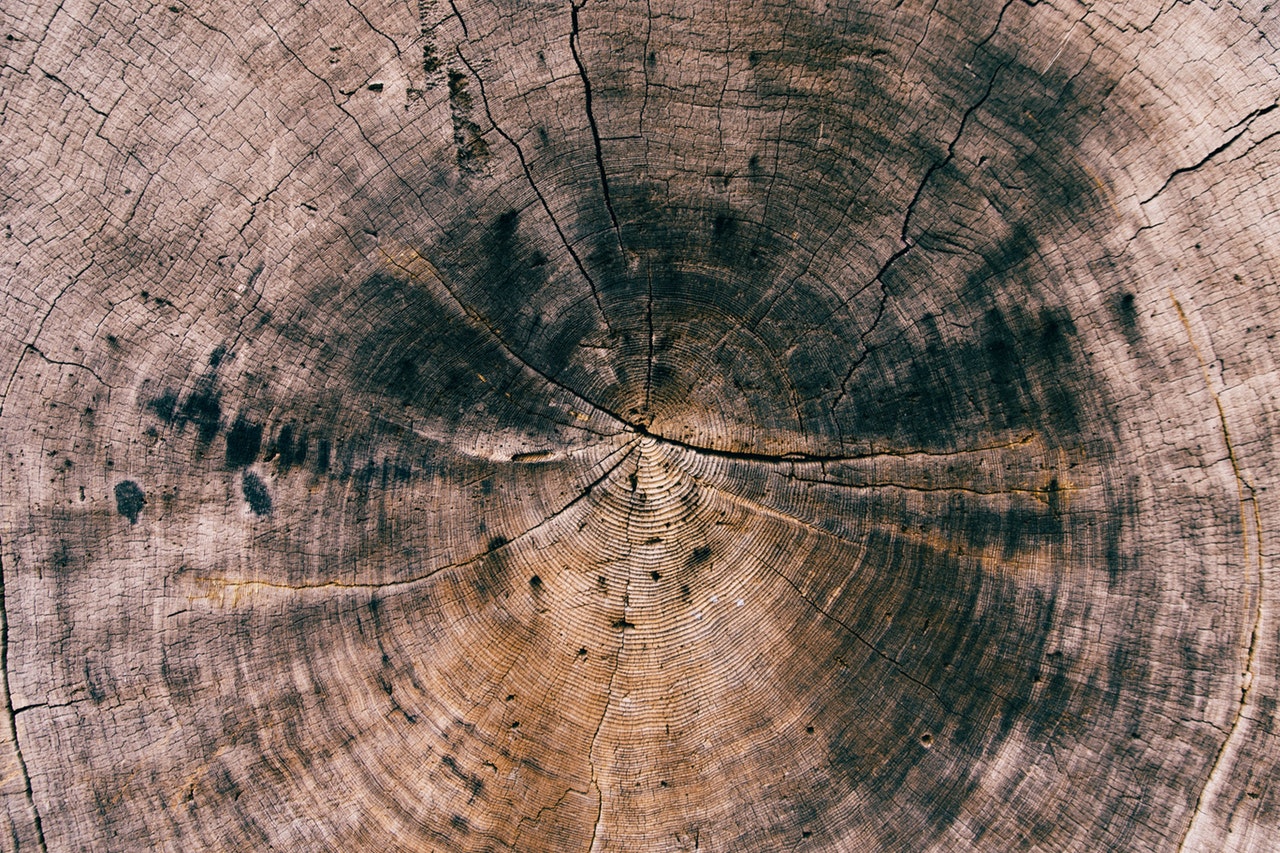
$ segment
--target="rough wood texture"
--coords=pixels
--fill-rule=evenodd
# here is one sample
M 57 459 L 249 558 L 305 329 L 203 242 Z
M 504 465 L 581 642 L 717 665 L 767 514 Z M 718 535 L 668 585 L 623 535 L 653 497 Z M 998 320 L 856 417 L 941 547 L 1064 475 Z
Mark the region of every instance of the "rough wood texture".
M 1280 18 L 1262 2 L 993 3 L 448 2 L 13 2 L 4 6 L 2 410 L 3 850 L 79 850 L 1272 850 L 1280 845 L 1276 568 L 1280 222 Z

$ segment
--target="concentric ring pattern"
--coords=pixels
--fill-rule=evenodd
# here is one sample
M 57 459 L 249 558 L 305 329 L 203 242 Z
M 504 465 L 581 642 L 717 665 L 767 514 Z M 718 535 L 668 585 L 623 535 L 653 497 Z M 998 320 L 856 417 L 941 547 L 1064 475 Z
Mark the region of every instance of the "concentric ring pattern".
M 13 343 L 5 345 L 3 548 L 9 848 L 60 850 L 868 850 L 1263 849 L 1276 839 L 1274 549 L 1266 485 L 1275 469 L 1277 102 L 1273 15 L 1179 4 L 1158 14 L 1057 2 L 667 4 L 656 2 L 370 4 L 311 0 L 290 5 L 34 6 L 13 27 L 4 107 L 15 128 L 5 251 Z

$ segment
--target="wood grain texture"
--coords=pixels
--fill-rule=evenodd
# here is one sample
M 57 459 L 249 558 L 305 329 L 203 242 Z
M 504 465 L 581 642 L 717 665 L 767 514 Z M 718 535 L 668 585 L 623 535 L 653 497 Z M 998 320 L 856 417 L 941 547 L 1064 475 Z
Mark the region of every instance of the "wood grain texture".
M 0 850 L 778 851 L 1273 850 L 1280 842 L 1275 502 L 1280 348 L 1280 17 L 1264 3 L 901 2 L 523 2 L 312 0 L 258 4 L 39 2 L 3 9 L 0 379 L 1 510 Z

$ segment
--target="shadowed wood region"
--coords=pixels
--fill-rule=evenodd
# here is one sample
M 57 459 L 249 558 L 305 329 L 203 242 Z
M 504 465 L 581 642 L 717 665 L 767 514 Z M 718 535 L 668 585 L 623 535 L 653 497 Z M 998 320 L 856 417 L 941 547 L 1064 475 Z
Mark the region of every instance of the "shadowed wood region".
M 0 850 L 41 851 L 1269 851 L 1280 847 L 1276 529 L 1280 423 L 1280 16 L 1261 0 L 1222 2 L 679 2 L 623 0 L 218 3 L 16 2 L 3 9 L 0 476 Z

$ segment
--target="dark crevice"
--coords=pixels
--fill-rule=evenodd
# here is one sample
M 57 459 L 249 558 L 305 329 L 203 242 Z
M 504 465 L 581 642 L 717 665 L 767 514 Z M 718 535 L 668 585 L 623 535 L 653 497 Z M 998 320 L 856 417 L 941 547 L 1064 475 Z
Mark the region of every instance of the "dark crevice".
M 894 672 L 904 679 L 931 695 L 946 714 L 972 722 L 972 718 L 946 701 L 938 691 L 927 683 L 907 671 L 899 661 L 882 650 L 851 625 L 826 609 L 809 597 L 788 577 L 775 567 L 769 566 L 770 570 L 792 589 L 799 598 L 817 613 L 841 628 L 874 655 L 889 665 Z M 992 691 L 992 695 L 1000 696 Z
M 613 335 L 614 331 L 603 306 L 595 280 L 587 270 L 581 258 L 575 250 L 551 209 L 549 203 L 534 180 L 526 158 L 518 142 L 501 128 L 496 121 L 492 113 L 483 80 L 459 49 L 457 53 L 459 59 L 477 82 L 486 116 L 494 129 L 514 150 L 521 165 L 526 179 L 580 273 L 589 285 L 592 297 L 609 334 Z
M 449 0 L 449 4 L 453 15 L 458 21 L 462 30 L 464 38 L 470 39 L 468 28 L 464 18 L 459 11 L 454 0 Z
M 44 853 L 48 850 L 43 830 L 40 813 L 35 803 L 31 777 L 19 742 L 16 724 L 16 711 L 12 697 L 12 687 L 9 675 L 9 621 L 5 601 L 5 582 L 3 561 L 0 557 L 0 669 L 3 673 L 5 685 L 5 708 L 7 712 L 8 728 L 21 774 L 26 799 L 31 812 L 38 848 Z
M 1243 557 L 1247 565 L 1255 563 L 1258 571 L 1256 586 L 1257 600 L 1253 622 L 1245 652 L 1245 662 L 1241 677 L 1240 695 L 1230 724 L 1198 791 L 1191 818 L 1181 836 L 1178 850 L 1183 851 L 1206 804 L 1206 798 L 1233 741 L 1239 731 L 1249 703 L 1249 694 L 1255 679 L 1255 661 L 1263 616 L 1264 588 L 1262 524 L 1257 499 L 1257 489 L 1245 476 L 1232 440 L 1225 410 L 1219 395 L 1212 386 L 1208 366 L 1193 336 L 1191 324 L 1180 302 L 1170 294 L 1173 304 L 1199 362 L 1207 389 L 1215 404 L 1223 441 L 1236 483 L 1241 516 L 1241 528 L 1244 535 Z M 1247 117 L 1245 131 L 1256 116 L 1273 109 L 1275 105 Z M 1255 557 L 1250 557 L 1250 540 L 1255 546 Z M 1253 528 L 1250 536 L 1250 520 Z
M 910 235 L 910 223 L 917 207 L 934 174 L 951 163 L 954 159 L 957 146 L 972 115 L 985 104 L 994 90 L 996 80 L 1006 65 L 1002 64 L 995 68 L 982 95 L 964 112 L 956 132 L 948 144 L 946 156 L 942 160 L 933 162 L 926 171 L 906 209 L 899 238 L 902 245 L 883 264 L 871 282 L 880 282 L 882 294 L 878 310 L 872 322 L 859 337 L 865 348 L 846 373 L 841 383 L 840 392 L 831 405 L 833 414 L 848 394 L 848 385 L 854 375 L 874 349 L 865 345 L 866 339 L 874 332 L 884 315 L 888 299 L 888 289 L 884 279 L 890 268 L 909 252 L 915 245 Z M 995 35 L 1012 0 L 1003 7 L 993 31 L 978 44 L 979 49 Z
M 27 344 L 27 349 L 35 354 L 48 364 L 76 369 L 84 371 L 90 374 L 101 384 L 109 388 L 111 387 L 94 369 L 86 365 L 74 362 L 55 359 L 50 357 L 33 344 Z
M 888 458 L 900 458 L 919 455 L 946 458 L 967 454 L 994 450 L 1025 444 L 1031 436 L 1023 436 L 1014 441 L 997 445 L 966 448 L 950 451 L 907 450 L 901 451 L 880 450 L 849 454 L 827 454 L 792 451 L 779 454 L 750 451 L 736 451 L 699 445 L 668 437 L 649 430 L 641 425 L 627 423 L 629 428 L 644 436 L 648 436 L 662 443 L 701 455 L 721 458 L 736 461 L 754 462 L 775 465 L 814 464 L 848 462 Z
M 539 377 L 550 386 L 558 388 L 582 401 L 595 410 L 626 427 L 632 426 L 627 420 L 617 413 L 597 403 L 582 393 L 574 390 L 530 362 L 518 353 L 510 343 L 483 317 L 477 312 L 470 309 L 437 273 L 433 278 L 439 282 L 439 286 L 465 317 L 485 330 L 502 350 L 516 363 Z M 388 262 L 400 269 L 413 280 L 420 282 L 421 278 L 410 269 L 389 257 Z
M 1200 160 L 1192 165 L 1175 169 L 1158 189 L 1139 204 L 1146 205 L 1163 193 L 1173 181 L 1181 175 L 1198 170 L 1206 165 L 1233 145 L 1245 134 L 1250 130 L 1254 121 L 1258 118 L 1268 114 L 1280 107 L 1280 103 L 1274 103 L 1268 106 L 1254 110 L 1234 126 L 1241 128 L 1221 144 L 1209 152 Z
M 336 581 L 297 585 L 265 581 L 247 580 L 230 580 L 211 577 L 195 577 L 194 580 L 206 583 L 216 583 L 226 587 L 247 586 L 298 592 L 326 590 L 364 590 L 408 587 L 424 582 L 446 571 L 470 566 L 497 552 L 507 549 L 562 516 L 585 499 L 603 482 L 630 458 L 637 445 L 633 440 L 614 451 L 605 461 L 618 454 L 623 454 L 619 460 L 608 467 L 576 496 L 560 508 L 533 525 L 517 534 L 514 538 L 493 537 L 483 550 L 464 560 L 436 567 L 418 575 L 401 580 L 347 583 Z
M 621 238 L 619 224 L 612 203 L 602 153 L 601 138 L 592 105 L 592 91 L 590 81 L 579 51 L 579 12 L 581 7 L 571 2 L 571 21 L 570 48 L 583 85 L 585 110 L 594 145 L 594 151 L 601 184 L 603 199 L 616 237 L 621 250 Z

